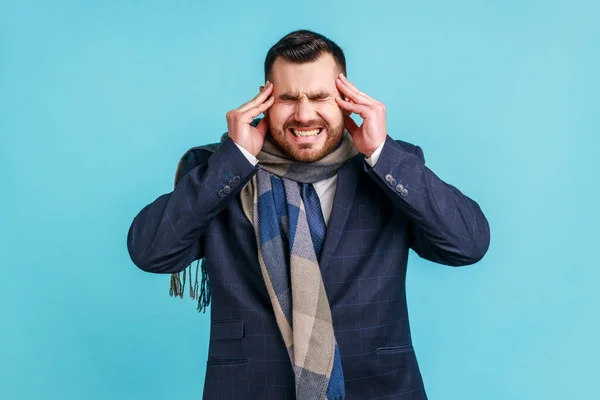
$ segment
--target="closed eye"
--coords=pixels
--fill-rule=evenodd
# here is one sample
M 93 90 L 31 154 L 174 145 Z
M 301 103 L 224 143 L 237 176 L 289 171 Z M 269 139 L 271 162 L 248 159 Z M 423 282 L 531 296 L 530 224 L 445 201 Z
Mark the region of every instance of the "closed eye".
M 279 96 L 279 100 L 284 101 L 295 101 L 299 100 L 299 96 L 296 96 L 288 94 L 283 94 Z
M 306 96 L 310 99 L 308 100 L 317 101 L 321 101 L 329 99 L 333 97 L 334 97 L 334 95 L 329 93 L 321 92 L 319 93 L 309 94 Z M 279 95 L 279 100 L 282 101 L 299 101 L 301 96 L 286 93 Z
M 308 96 L 310 100 L 320 101 L 329 99 L 332 95 L 324 93 L 321 94 L 313 95 Z

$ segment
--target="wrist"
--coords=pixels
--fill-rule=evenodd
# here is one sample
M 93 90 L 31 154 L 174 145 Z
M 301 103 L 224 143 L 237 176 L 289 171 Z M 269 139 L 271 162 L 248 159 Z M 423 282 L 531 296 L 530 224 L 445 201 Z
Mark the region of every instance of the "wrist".
M 387 139 L 387 134 L 386 137 L 369 155 L 364 154 L 366 155 L 365 161 L 372 167 L 376 164 L 381 154 L 383 148 Z
M 376 153 L 382 147 L 385 142 L 386 138 L 385 136 L 383 139 L 379 141 L 374 145 L 369 147 L 369 150 L 363 152 L 366 158 L 371 158 L 375 152 Z
M 257 153 L 256 155 L 252 152 L 249 151 L 244 147 L 232 139 L 234 143 L 242 153 L 248 160 L 250 162 L 254 165 L 258 164 Z

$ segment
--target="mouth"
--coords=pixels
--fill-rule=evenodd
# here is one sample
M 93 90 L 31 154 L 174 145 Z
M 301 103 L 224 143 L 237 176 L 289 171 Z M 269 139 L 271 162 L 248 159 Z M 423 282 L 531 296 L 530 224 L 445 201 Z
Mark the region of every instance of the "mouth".
M 300 140 L 311 140 L 319 136 L 324 130 L 323 128 L 318 127 L 314 128 L 291 128 L 287 130 L 295 137 Z

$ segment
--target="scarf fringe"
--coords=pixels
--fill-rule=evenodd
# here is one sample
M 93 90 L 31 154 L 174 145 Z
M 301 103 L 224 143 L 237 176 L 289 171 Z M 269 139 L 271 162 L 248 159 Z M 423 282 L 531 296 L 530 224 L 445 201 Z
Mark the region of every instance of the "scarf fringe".
M 189 294 L 191 299 L 198 300 L 197 310 L 200 312 L 205 313 L 210 304 L 211 296 L 211 292 L 205 257 L 203 258 L 200 268 L 202 274 L 202 278 L 200 286 L 200 293 L 198 290 L 198 275 L 200 260 L 196 262 L 195 280 L 192 285 L 192 263 L 183 271 L 183 275 L 181 278 L 180 273 L 172 273 L 171 278 L 169 294 L 172 297 L 177 297 L 182 298 L 185 290 L 186 279 L 186 275 L 189 275 L 189 282 L 190 290 Z M 185 274 L 188 269 L 190 270 L 189 274 Z

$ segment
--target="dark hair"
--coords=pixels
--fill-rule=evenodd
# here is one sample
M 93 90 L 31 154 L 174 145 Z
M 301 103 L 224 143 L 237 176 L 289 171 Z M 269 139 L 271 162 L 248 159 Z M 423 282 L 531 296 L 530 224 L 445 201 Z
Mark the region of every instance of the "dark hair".
M 288 34 L 282 38 L 274 45 L 269 50 L 266 57 L 264 66 L 265 80 L 270 79 L 272 67 L 277 57 L 281 57 L 286 60 L 295 63 L 303 63 L 315 61 L 325 52 L 331 54 L 343 74 L 346 75 L 346 62 L 344 54 L 341 48 L 334 42 L 322 35 L 308 30 L 297 30 Z

